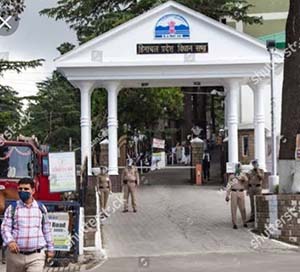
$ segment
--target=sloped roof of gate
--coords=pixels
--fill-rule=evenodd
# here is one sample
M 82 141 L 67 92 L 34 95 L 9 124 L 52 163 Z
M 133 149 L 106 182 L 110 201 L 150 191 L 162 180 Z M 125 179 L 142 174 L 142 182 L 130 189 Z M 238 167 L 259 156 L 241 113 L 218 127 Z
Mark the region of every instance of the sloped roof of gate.
M 269 56 L 264 44 L 250 36 L 239 32 L 230 27 L 182 5 L 172 1 L 169 1 L 117 27 L 76 48 L 55 60 L 57 68 L 71 67 L 138 66 L 152 65 L 185 64 L 189 61 L 191 65 L 196 64 L 238 64 L 265 63 L 269 61 Z M 152 44 L 155 43 L 208 43 L 208 53 L 195 54 L 193 58 L 187 54 L 137 54 L 137 44 Z M 155 39 L 155 27 L 159 19 L 168 14 L 174 14 L 182 16 L 188 22 L 190 29 L 190 38 L 177 40 L 171 39 Z

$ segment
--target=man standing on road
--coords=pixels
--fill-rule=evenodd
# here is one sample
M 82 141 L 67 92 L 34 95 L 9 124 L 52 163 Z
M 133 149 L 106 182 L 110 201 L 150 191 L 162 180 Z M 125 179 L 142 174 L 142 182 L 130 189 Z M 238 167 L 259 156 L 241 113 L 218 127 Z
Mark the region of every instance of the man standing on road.
M 112 188 L 111 181 L 108 174 L 107 168 L 103 166 L 101 166 L 100 169 L 100 173 L 101 174 L 97 175 L 97 188 L 100 195 L 100 205 L 101 213 L 106 217 L 108 217 L 107 208 L 108 201 L 110 192 L 112 191 Z
M 245 187 L 248 180 L 247 176 L 245 174 L 241 173 L 241 164 L 237 162 L 235 169 L 235 173 L 230 175 L 229 178 L 227 186 L 227 190 L 226 199 L 224 199 L 228 202 L 231 197 L 231 209 L 233 228 L 237 230 L 237 208 L 239 208 L 241 215 L 244 227 L 247 227 L 246 220 L 245 198 L 245 194 L 244 193 Z
M 202 160 L 203 172 L 204 180 L 205 182 L 209 181 L 210 177 L 210 164 L 211 158 L 209 153 L 207 149 L 204 152 Z
M 34 186 L 34 181 L 29 178 L 21 178 L 18 184 L 18 191 L 20 199 L 16 203 L 9 206 L 6 210 L 1 228 L 4 244 L 7 248 L 7 272 L 39 272 L 43 271 L 46 256 L 51 259 L 54 255 L 54 248 L 51 231 L 51 225 L 47 215 L 46 207 L 34 200 L 33 195 L 35 191 Z
M 253 160 L 252 163 L 253 169 L 249 172 L 248 176 L 249 180 L 248 187 L 248 194 L 250 198 L 251 208 L 251 214 L 250 219 L 246 222 L 254 222 L 254 212 L 255 214 L 254 207 L 254 197 L 257 195 L 261 195 L 262 193 L 262 183 L 264 179 L 264 170 L 260 168 L 259 167 L 258 162 L 257 160 Z
M 133 164 L 133 160 L 129 159 L 127 163 L 127 167 L 124 170 L 122 174 L 121 180 L 123 185 L 124 199 L 124 208 L 123 213 L 128 212 L 128 207 L 129 195 L 131 196 L 131 200 L 132 204 L 133 212 L 137 212 L 136 203 L 136 190 L 140 183 L 139 174 L 137 169 Z

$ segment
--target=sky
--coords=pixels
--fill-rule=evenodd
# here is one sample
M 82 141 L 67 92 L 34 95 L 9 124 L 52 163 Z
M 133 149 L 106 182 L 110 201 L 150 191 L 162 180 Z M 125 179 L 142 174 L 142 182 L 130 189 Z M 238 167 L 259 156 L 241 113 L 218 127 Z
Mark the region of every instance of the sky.
M 60 55 L 56 48 L 64 42 L 70 42 L 77 45 L 77 39 L 74 31 L 70 30 L 67 24 L 63 21 L 55 21 L 54 19 L 39 15 L 39 11 L 45 8 L 52 7 L 56 5 L 57 0 L 25 0 L 26 8 L 23 14 L 22 13 L 20 24 L 16 32 L 9 36 L 0 36 L 0 56 L 6 55 L 8 54 L 10 60 L 30 60 L 42 58 L 46 60 L 42 67 L 28 70 L 19 74 L 11 72 L 6 72 L 2 78 L 0 78 L 0 83 L 8 85 L 12 87 L 18 92 L 20 96 L 34 95 L 37 93 L 36 82 L 41 82 L 51 75 L 52 71 L 55 69 L 53 60 Z

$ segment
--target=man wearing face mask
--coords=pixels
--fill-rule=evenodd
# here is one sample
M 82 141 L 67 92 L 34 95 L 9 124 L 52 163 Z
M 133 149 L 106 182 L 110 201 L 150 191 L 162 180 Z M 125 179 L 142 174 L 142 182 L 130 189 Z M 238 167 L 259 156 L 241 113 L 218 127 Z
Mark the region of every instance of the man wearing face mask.
M 248 194 L 250 198 L 251 210 L 251 215 L 249 221 L 248 219 L 249 224 L 250 222 L 254 222 L 254 212 L 255 214 L 254 207 L 254 199 L 255 195 L 261 195 L 262 193 L 262 183 L 264 179 L 264 170 L 260 168 L 259 167 L 258 162 L 257 160 L 253 160 L 252 163 L 253 169 L 249 172 L 248 176 L 249 180 L 248 189 Z
M 136 203 L 136 191 L 137 185 L 138 187 L 140 183 L 139 174 L 137 168 L 133 165 L 133 161 L 134 160 L 130 159 L 127 161 L 127 165 L 124 170 L 121 177 L 121 180 L 123 184 L 124 200 L 124 208 L 123 213 L 128 212 L 128 205 L 129 195 L 131 196 L 131 200 L 132 204 L 133 212 L 137 212 Z
M 42 272 L 45 262 L 45 258 L 53 258 L 54 254 L 54 248 L 51 230 L 51 225 L 47 215 L 46 207 L 36 201 L 32 196 L 35 192 L 33 179 L 28 178 L 21 178 L 18 184 L 18 191 L 20 199 L 16 203 L 9 206 L 5 212 L 4 219 L 1 228 L 1 232 L 5 246 L 7 246 L 7 272 Z
M 227 188 L 226 200 L 227 202 L 231 199 L 231 209 L 233 228 L 237 230 L 237 208 L 239 208 L 241 214 L 244 227 L 247 227 L 246 220 L 245 198 L 245 196 L 244 191 L 247 184 L 246 184 L 248 180 L 247 176 L 241 172 L 241 164 L 237 162 L 235 169 L 235 173 L 230 175 L 229 178 Z
M 102 166 L 101 168 L 100 166 L 100 173 L 101 174 L 97 175 L 97 183 L 98 191 L 100 195 L 100 207 L 102 214 L 106 217 L 108 217 L 109 216 L 107 212 L 107 207 L 110 191 L 111 193 L 112 189 L 111 181 L 108 174 L 107 168 Z

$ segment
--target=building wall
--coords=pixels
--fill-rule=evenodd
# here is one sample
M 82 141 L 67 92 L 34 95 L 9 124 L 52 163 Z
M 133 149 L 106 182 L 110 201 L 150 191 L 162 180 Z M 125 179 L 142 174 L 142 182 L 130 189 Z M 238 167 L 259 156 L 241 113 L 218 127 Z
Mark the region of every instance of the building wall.
M 241 30 L 246 33 L 254 37 L 258 37 L 266 35 L 285 31 L 285 26 L 289 8 L 289 0 L 270 0 L 264 1 L 266 0 L 248 0 L 249 5 L 250 4 L 254 6 L 249 10 L 249 15 L 258 16 L 263 18 L 263 24 L 250 25 L 246 24 L 238 24 L 234 23 L 229 20 L 228 24 L 235 27 L 241 31 Z
M 286 19 L 279 19 L 275 20 L 264 20 L 263 25 L 244 25 L 244 32 L 251 35 L 251 36 L 258 37 L 264 36 L 269 34 L 282 32 L 286 30 L 285 29 Z
M 288 11 L 289 7 L 289 0 L 248 0 L 247 2 L 252 5 L 255 6 L 251 8 L 249 12 L 252 13 L 271 13 Z
M 289 0 L 270 0 L 266 1 L 256 0 L 248 0 L 248 3 L 253 5 L 254 7 L 249 10 L 250 15 L 263 16 L 263 25 L 244 25 L 244 32 L 253 36 L 258 37 L 274 33 L 285 31 L 286 20 L 289 7 Z
M 300 215 L 299 211 L 300 207 L 300 195 L 294 195 L 284 194 L 282 195 L 265 195 L 256 197 L 256 212 L 255 210 L 256 217 L 255 230 L 261 235 L 297 245 L 300 245 Z M 263 242 L 262 236 L 257 236 L 251 243 L 253 247 L 259 248 Z
M 258 0 L 248 0 L 248 3 L 254 6 L 249 11 L 249 15 L 259 16 L 263 16 L 263 24 L 253 25 L 242 24 L 242 26 L 229 20 L 228 25 L 229 25 L 254 37 L 260 37 L 266 35 L 285 31 L 286 20 L 289 8 L 289 0 L 270 0 L 266 1 Z M 254 109 L 253 92 L 249 86 L 245 85 L 241 87 L 240 104 L 240 123 L 252 123 L 254 119 Z M 280 134 L 281 124 L 281 113 L 282 91 L 283 75 L 282 71 L 277 71 L 277 74 L 275 82 L 276 106 L 277 108 L 275 113 L 277 122 L 276 121 L 277 134 Z M 271 127 L 270 86 L 271 85 L 266 85 L 264 91 L 265 119 L 266 127 L 269 131 Z M 263 71 L 255 71 L 253 75 L 263 80 L 263 74 L 269 73 L 269 69 L 268 67 Z

